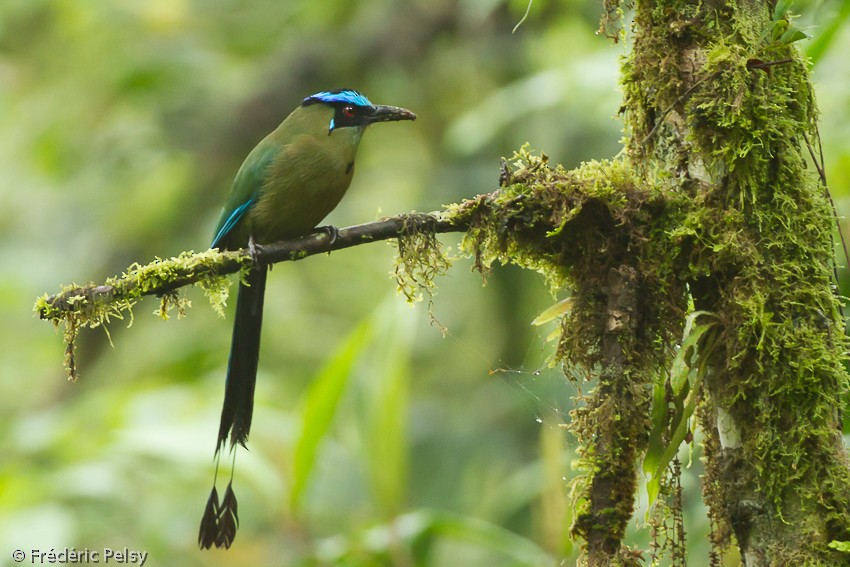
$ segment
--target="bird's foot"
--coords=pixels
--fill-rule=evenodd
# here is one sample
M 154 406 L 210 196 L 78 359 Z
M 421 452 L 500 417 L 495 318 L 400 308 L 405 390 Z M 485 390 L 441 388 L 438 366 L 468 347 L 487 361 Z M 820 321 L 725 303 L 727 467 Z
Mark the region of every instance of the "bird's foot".
M 336 226 L 330 225 L 322 226 L 316 228 L 316 230 L 321 231 L 327 234 L 329 240 L 328 245 L 329 248 L 335 244 L 339 237 L 339 230 Z
M 248 247 L 252 260 L 254 267 L 259 267 L 259 254 L 263 251 L 263 246 L 255 242 L 253 235 L 249 235 Z

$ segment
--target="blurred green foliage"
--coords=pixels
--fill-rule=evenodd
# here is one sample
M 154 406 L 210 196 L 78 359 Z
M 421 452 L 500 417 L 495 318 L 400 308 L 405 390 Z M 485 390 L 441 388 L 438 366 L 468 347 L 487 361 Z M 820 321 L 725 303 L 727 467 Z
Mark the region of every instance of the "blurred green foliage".
M 567 494 L 573 454 L 558 425 L 567 418 L 575 388 L 547 364 L 549 327 L 532 328 L 530 321 L 553 302 L 539 277 L 512 268 L 496 269 L 486 285 L 460 261 L 439 283 L 434 312 L 449 334 L 430 325 L 425 306 L 407 307 L 389 277 L 395 250 L 381 243 L 277 267 L 270 277 L 251 451 L 240 451 L 236 472 L 242 526 L 229 552 L 198 552 L 197 527 L 209 487 L 232 321 L 219 319 L 196 290 L 188 318 L 166 322 L 147 313 L 159 307 L 154 299 L 139 304 L 131 327 L 112 325 L 113 349 L 102 331 L 81 335 L 78 360 L 82 381 L 64 382 L 61 337 L 29 313 L 34 297 L 63 283 L 97 281 L 135 262 L 206 248 L 228 185 L 246 153 L 308 93 L 346 85 L 361 90 L 375 102 L 410 107 L 421 117 L 412 127 L 376 129 L 364 141 L 352 190 L 328 221 L 343 226 L 413 209 L 424 211 L 496 188 L 499 158 L 527 142 L 570 168 L 585 159 L 610 157 L 619 151 L 617 64 L 624 48 L 595 35 L 601 4 L 591 0 L 536 1 L 515 35 L 510 32 L 526 11 L 526 0 L 207 1 L 167 0 L 0 2 L 0 303 L 4 317 L 0 323 L 0 565 L 11 564 L 12 550 L 121 547 L 148 551 L 151 565 L 554 565 L 578 552 L 565 536 L 571 516 Z M 842 0 L 811 0 L 794 4 L 813 53 L 828 179 L 841 214 L 850 210 L 850 83 L 848 11 Z M 696 565 L 707 557 L 697 462 L 684 475 L 686 523 Z M 630 542 L 647 546 L 644 511 L 638 510 Z

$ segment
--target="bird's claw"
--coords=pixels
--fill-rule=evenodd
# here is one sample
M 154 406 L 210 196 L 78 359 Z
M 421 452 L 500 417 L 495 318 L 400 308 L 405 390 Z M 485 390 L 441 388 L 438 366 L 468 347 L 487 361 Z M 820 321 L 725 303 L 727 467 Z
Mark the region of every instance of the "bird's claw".
M 330 248 L 335 244 L 339 237 L 339 230 L 336 226 L 330 225 L 323 226 L 317 227 L 317 230 L 323 232 L 327 235 L 329 240 L 328 247 Z
M 253 235 L 249 236 L 248 247 L 252 260 L 254 267 L 259 266 L 259 255 L 263 249 L 263 245 L 257 244 L 254 240 Z

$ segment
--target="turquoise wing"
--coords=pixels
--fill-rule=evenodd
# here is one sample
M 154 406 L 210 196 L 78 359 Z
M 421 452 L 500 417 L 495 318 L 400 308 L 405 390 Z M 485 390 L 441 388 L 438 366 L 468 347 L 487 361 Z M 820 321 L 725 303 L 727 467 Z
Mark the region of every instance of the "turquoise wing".
M 248 232 L 242 234 L 240 229 L 242 222 L 258 199 L 263 188 L 271 166 L 280 149 L 277 143 L 269 136 L 259 143 L 251 152 L 245 160 L 237 173 L 227 200 L 222 209 L 218 224 L 215 230 L 211 248 L 221 248 L 223 244 L 227 243 L 233 246 L 247 246 Z
M 230 213 L 225 219 L 224 215 L 220 220 L 219 226 L 212 242 L 211 248 L 220 248 L 224 240 L 243 217 L 247 211 L 254 203 L 254 199 L 249 199 Z M 225 221 L 222 225 L 221 220 Z

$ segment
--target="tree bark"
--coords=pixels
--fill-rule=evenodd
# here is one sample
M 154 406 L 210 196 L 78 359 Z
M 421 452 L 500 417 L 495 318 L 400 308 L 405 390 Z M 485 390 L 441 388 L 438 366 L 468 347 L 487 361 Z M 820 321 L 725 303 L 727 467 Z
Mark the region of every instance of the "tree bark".
M 576 529 L 587 541 L 587 567 L 606 566 L 614 561 L 627 562 L 621 547 L 627 524 L 632 515 L 637 486 L 635 463 L 638 455 L 645 447 L 645 443 L 631 438 L 627 433 L 646 429 L 646 416 L 648 412 L 649 383 L 636 384 L 634 374 L 627 371 L 635 365 L 632 353 L 638 326 L 638 302 L 637 295 L 640 285 L 638 271 L 626 265 L 609 269 L 605 292 L 607 296 L 605 322 L 602 332 L 601 351 L 602 367 L 598 386 L 590 403 L 596 413 L 605 416 L 594 424 L 595 440 L 592 453 L 593 465 L 596 471 L 592 478 L 588 494 L 589 511 L 578 518 Z M 605 405 L 613 408 L 610 412 L 598 411 Z M 644 391 L 635 395 L 635 389 Z

